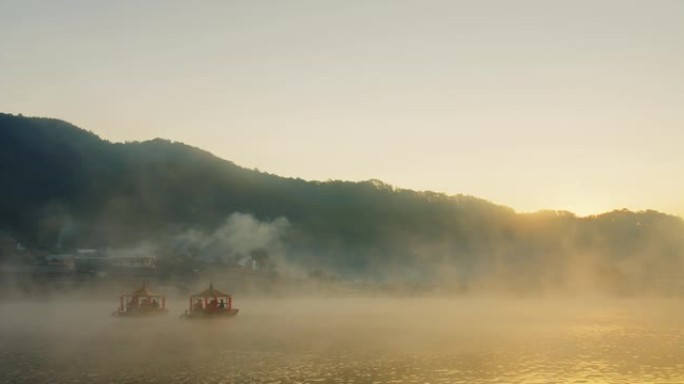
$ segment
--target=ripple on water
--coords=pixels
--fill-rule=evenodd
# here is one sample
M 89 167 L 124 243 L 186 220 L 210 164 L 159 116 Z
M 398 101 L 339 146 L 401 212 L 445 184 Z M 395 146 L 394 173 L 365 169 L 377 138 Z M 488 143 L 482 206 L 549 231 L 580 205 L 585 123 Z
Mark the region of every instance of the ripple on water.
M 457 327 L 415 330 L 405 325 L 402 333 L 381 333 L 382 327 L 369 325 L 368 335 L 378 332 L 374 344 L 338 336 L 337 328 L 344 330 L 345 322 L 330 322 L 327 334 L 325 322 L 316 325 L 319 339 L 308 338 L 306 326 L 272 324 L 274 328 L 286 326 L 289 333 L 282 333 L 250 321 L 234 322 L 231 327 L 205 329 L 177 321 L 161 320 L 157 323 L 112 322 L 93 317 L 83 333 L 76 329 L 56 330 L 43 323 L 28 332 L 0 325 L 0 383 L 17 383 L 79 382 L 86 383 L 266 383 L 281 384 L 332 383 L 363 384 L 416 383 L 420 384 L 475 383 L 592 383 L 684 383 L 684 330 L 667 322 L 660 324 L 654 314 L 647 323 L 625 317 L 624 312 L 614 321 L 603 311 L 598 322 L 591 318 L 577 318 L 571 325 L 534 332 L 524 327 L 513 329 L 503 321 L 492 325 L 464 325 Z M 474 338 L 469 334 L 476 331 L 483 336 Z M 499 328 L 517 332 L 500 333 Z

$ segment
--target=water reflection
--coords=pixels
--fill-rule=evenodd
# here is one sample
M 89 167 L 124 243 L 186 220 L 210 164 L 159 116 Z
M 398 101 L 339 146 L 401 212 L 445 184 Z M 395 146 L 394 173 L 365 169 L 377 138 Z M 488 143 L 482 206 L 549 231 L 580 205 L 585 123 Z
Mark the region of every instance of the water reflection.
M 463 299 L 382 300 L 378 299 L 296 299 L 241 301 L 241 315 L 228 321 L 184 321 L 177 318 L 185 301 L 171 302 L 168 308 L 179 308 L 164 318 L 122 319 L 107 317 L 112 303 L 79 303 L 71 301 L 43 303 L 2 303 L 0 311 L 0 382 L 36 383 L 42 382 L 310 383 L 684 383 L 683 311 L 678 300 L 609 300 L 582 301 Z

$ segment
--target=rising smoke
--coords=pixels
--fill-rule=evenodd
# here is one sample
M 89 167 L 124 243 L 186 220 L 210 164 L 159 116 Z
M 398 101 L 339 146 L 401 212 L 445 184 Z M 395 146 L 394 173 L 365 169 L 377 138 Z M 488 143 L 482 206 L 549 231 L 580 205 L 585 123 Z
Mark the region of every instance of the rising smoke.
M 285 250 L 283 238 L 290 227 L 289 221 L 285 218 L 280 217 L 270 221 L 260 221 L 250 214 L 238 213 L 233 213 L 225 221 L 223 225 L 210 232 L 204 232 L 197 230 L 188 230 L 175 237 L 175 245 L 179 250 L 187 252 L 196 252 L 201 260 L 213 262 L 221 262 L 225 264 L 239 264 L 245 266 L 252 261 L 251 256 L 256 252 L 265 252 L 272 258 L 282 260 Z

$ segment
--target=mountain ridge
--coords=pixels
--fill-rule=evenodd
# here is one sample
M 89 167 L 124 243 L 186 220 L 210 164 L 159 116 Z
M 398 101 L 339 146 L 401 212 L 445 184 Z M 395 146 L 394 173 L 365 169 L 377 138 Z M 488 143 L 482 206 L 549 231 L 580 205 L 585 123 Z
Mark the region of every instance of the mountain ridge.
M 0 198 L 0 236 L 15 239 L 33 248 L 48 250 L 82 247 L 131 247 L 149 241 L 162 244 L 163 253 L 197 257 L 224 252 L 229 263 L 235 259 L 236 247 L 216 250 L 216 242 L 180 251 L 176 238 L 188 231 L 211 233 L 226 224 L 226 219 L 238 213 L 252 215 L 262 230 L 281 218 L 288 222 L 287 228 L 268 251 L 292 263 L 348 276 L 400 277 L 411 280 L 440 280 L 466 287 L 504 284 L 520 288 L 572 284 L 579 264 L 595 277 L 595 284 L 608 284 L 612 290 L 627 289 L 635 274 L 650 287 L 660 274 L 684 271 L 684 224 L 680 218 L 655 211 L 617 210 L 581 218 L 567 211 L 543 211 L 524 214 L 476 197 L 397 188 L 378 180 L 355 182 L 332 180 L 323 182 L 288 178 L 248 169 L 187 144 L 160 139 L 138 142 L 113 143 L 61 120 L 0 114 L 0 184 L 5 186 Z

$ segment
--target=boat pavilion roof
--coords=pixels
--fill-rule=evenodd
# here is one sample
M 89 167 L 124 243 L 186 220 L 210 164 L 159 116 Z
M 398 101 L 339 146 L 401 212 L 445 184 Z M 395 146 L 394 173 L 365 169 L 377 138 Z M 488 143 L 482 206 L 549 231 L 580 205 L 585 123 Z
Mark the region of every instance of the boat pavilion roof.
M 164 295 L 162 295 L 152 291 L 148 288 L 146 283 L 143 283 L 142 287 L 139 288 L 130 293 L 130 296 L 155 296 L 160 297 Z
M 213 284 L 210 284 L 209 288 L 199 293 L 195 294 L 190 297 L 195 298 L 199 297 L 203 298 L 222 297 L 226 297 L 230 296 L 229 294 L 222 292 L 218 290 L 213 287 Z

